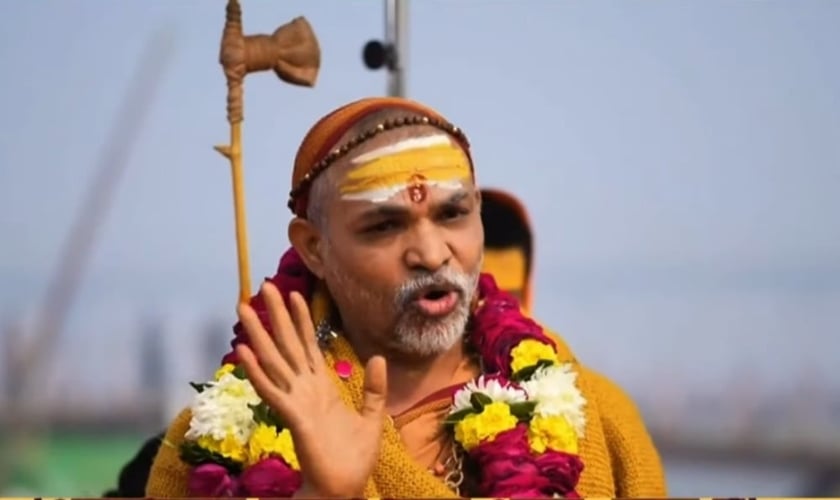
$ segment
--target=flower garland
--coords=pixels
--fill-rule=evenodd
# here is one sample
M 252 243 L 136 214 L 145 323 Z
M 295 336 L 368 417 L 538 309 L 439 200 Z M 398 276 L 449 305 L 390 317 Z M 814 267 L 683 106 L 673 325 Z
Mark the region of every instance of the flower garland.
M 478 495 L 488 497 L 556 497 L 579 498 L 575 489 L 584 466 L 578 454 L 578 442 L 584 435 L 586 402 L 576 384 L 577 375 L 569 363 L 561 363 L 553 342 L 536 323 L 522 315 L 515 297 L 498 289 L 491 275 L 482 275 L 479 281 L 479 306 L 471 320 L 469 344 L 481 359 L 483 374 L 455 392 L 451 409 L 444 423 L 478 471 Z M 212 382 L 191 385 L 198 391 L 192 405 L 192 419 L 181 450 L 181 457 L 191 468 L 188 488 L 191 495 L 207 497 L 250 496 L 267 497 L 291 497 L 301 484 L 300 469 L 290 432 L 259 397 L 230 352 Z M 271 279 L 286 298 L 292 290 L 310 297 L 314 281 L 295 251 L 290 249 L 282 259 L 276 276 Z M 267 311 L 258 295 L 251 303 L 267 327 Z M 233 345 L 245 341 L 240 324 Z
M 181 459 L 192 466 L 188 483 L 190 494 L 208 497 L 254 496 L 261 497 L 290 497 L 302 484 L 300 469 L 290 433 L 265 403 L 263 403 L 246 377 L 243 368 L 227 363 L 217 371 L 213 381 L 202 384 L 191 384 L 198 392 L 191 406 L 192 418 L 181 449 Z
M 453 432 L 455 441 L 466 451 L 479 470 L 479 494 L 491 497 L 555 497 L 578 498 L 576 487 L 584 465 L 578 455 L 578 440 L 584 436 L 586 402 L 576 384 L 577 375 L 569 363 L 561 363 L 553 343 L 537 324 L 520 313 L 518 303 L 511 295 L 499 290 L 490 275 L 482 275 L 479 284 L 481 302 L 474 316 L 470 343 L 482 360 L 484 373 L 455 393 L 452 406 L 445 423 Z

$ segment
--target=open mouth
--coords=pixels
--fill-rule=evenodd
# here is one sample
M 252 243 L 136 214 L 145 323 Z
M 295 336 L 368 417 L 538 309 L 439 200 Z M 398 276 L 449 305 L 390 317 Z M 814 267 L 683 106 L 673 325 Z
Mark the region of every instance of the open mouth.
M 452 291 L 451 290 L 439 289 L 434 289 L 426 292 L 421 295 L 421 298 L 429 300 L 439 300 L 443 298 Z
M 453 312 L 458 305 L 459 297 L 459 292 L 453 286 L 433 286 L 419 292 L 413 302 L 416 307 L 426 316 L 435 317 L 445 316 Z

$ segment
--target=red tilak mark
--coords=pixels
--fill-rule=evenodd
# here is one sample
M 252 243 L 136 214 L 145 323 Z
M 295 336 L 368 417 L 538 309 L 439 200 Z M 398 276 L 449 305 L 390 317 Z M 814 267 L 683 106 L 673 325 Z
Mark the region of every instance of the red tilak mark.
M 408 190 L 409 196 L 412 202 L 417 203 L 423 202 L 427 196 L 427 191 L 425 182 L 426 178 L 418 173 L 410 177 Z

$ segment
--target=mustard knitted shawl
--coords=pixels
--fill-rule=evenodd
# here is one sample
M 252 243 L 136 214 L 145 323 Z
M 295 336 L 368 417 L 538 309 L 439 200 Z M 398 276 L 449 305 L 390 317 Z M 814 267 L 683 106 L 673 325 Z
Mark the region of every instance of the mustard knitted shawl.
M 555 340 L 561 360 L 572 363 L 579 373 L 578 382 L 582 393 L 586 400 L 586 435 L 580 442 L 580 454 L 584 467 L 577 490 L 582 497 L 666 497 L 665 479 L 660 459 L 635 405 L 621 389 L 605 377 L 578 364 L 567 346 L 558 336 L 545 330 Z M 448 498 L 456 496 L 440 480 L 412 460 L 405 449 L 397 432 L 390 420 L 385 418 L 380 457 L 364 491 L 367 498 Z M 146 490 L 147 497 L 186 497 L 189 466 L 180 460 L 178 451 L 190 424 L 191 415 L 189 409 L 185 409 L 177 416 L 168 429 L 163 445 L 154 460 Z M 341 396 L 345 403 L 357 409 L 361 408 L 364 371 L 348 342 L 341 337 L 334 339 L 324 355 L 329 365 L 339 359 L 350 361 L 355 366 L 349 379 L 340 379 L 333 373 L 334 382 L 340 387 Z

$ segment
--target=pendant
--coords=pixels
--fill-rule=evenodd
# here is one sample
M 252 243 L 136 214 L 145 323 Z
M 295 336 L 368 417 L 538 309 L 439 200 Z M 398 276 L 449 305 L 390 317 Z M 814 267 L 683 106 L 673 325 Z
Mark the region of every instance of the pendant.
M 322 320 L 316 327 L 316 338 L 323 349 L 334 339 L 339 335 L 334 331 L 326 320 Z

